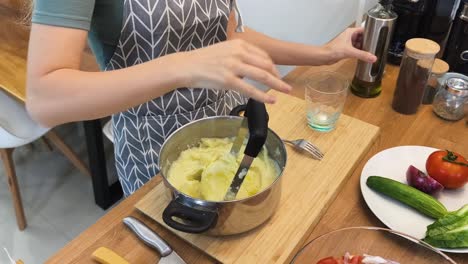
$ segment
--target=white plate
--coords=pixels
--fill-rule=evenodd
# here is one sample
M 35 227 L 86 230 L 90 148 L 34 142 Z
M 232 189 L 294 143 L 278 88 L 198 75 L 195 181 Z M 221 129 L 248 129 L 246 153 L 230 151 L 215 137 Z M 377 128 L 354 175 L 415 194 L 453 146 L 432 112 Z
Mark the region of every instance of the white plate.
M 368 176 L 380 176 L 392 179 L 406 184 L 406 172 L 409 166 L 412 165 L 426 173 L 425 164 L 428 156 L 437 149 L 419 146 L 402 146 L 385 150 L 372 157 L 367 163 L 362 171 L 360 184 L 362 194 L 367 204 L 371 210 L 385 225 L 394 230 L 402 232 L 420 239 L 425 238 L 426 227 L 436 221 L 423 215 L 401 203 L 378 193 L 369 188 L 366 184 Z M 456 190 L 444 190 L 436 197 L 440 202 L 444 204 L 449 211 L 457 210 L 468 202 L 468 189 L 466 184 L 464 188 Z M 464 249 L 440 249 L 443 251 L 457 253 L 468 253 L 468 248 Z

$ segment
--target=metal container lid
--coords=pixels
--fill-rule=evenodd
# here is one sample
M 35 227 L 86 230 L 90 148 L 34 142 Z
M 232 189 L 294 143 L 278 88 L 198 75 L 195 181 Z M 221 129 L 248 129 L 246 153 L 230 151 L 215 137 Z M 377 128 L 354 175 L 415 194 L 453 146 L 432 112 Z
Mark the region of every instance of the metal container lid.
M 415 38 L 408 40 L 405 45 L 406 49 L 414 53 L 426 56 L 426 55 L 431 56 L 435 56 L 440 50 L 440 45 L 433 41 L 428 39 L 420 38 Z
M 468 81 L 464 79 L 460 78 L 451 78 L 446 81 L 445 89 L 451 94 L 463 97 L 467 97 L 468 95 Z
M 468 81 L 468 76 L 465 76 L 465 75 L 453 72 L 449 72 L 447 73 L 446 73 L 439 78 L 437 80 L 438 85 L 437 87 L 441 89 L 445 87 L 447 80 L 453 78 L 460 78 L 465 80 Z
M 393 11 L 391 3 L 394 1 L 392 0 L 383 0 L 379 1 L 380 4 L 371 9 L 367 12 L 368 18 L 368 19 L 371 18 L 379 20 L 389 21 L 393 21 L 397 19 L 398 15 L 398 14 Z

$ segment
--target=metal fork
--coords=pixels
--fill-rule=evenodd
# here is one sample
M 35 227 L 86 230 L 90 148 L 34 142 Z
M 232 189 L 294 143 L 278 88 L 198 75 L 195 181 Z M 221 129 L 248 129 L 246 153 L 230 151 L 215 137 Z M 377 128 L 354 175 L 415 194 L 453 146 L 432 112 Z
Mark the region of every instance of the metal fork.
M 319 160 L 323 159 L 324 155 L 320 150 L 318 147 L 306 140 L 305 139 L 291 140 L 282 139 L 284 143 L 288 143 L 294 146 L 296 149 L 305 151 L 312 155 L 315 158 Z

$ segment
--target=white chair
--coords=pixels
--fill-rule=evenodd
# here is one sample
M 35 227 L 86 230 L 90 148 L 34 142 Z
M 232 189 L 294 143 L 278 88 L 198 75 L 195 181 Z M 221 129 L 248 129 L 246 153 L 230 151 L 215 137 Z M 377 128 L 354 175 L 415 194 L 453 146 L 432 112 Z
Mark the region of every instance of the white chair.
M 25 217 L 19 188 L 15 171 L 12 155 L 14 148 L 26 145 L 44 136 L 46 144 L 50 147 L 47 140 L 51 142 L 84 174 L 90 176 L 90 172 L 86 165 L 82 162 L 68 145 L 52 130 L 42 127 L 32 120 L 26 111 L 25 106 L 8 95 L 0 88 L 0 155 L 5 167 L 9 188 L 12 195 L 17 221 L 18 226 L 20 230 L 24 230 L 27 224 Z
M 107 122 L 106 123 L 103 128 L 103 132 L 106 137 L 113 143 L 114 143 L 113 129 L 112 126 L 112 120 L 111 120 Z

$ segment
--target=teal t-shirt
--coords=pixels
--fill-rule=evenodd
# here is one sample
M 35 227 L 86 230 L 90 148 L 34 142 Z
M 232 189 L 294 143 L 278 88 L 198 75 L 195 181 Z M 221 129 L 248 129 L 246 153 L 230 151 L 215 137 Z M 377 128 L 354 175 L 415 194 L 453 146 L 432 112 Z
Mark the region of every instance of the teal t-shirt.
M 32 18 L 33 23 L 80 29 L 89 31 L 88 38 L 89 45 L 95 55 L 100 68 L 103 70 L 111 58 L 114 52 L 119 40 L 121 30 L 123 13 L 123 0 L 35 0 L 35 5 Z

